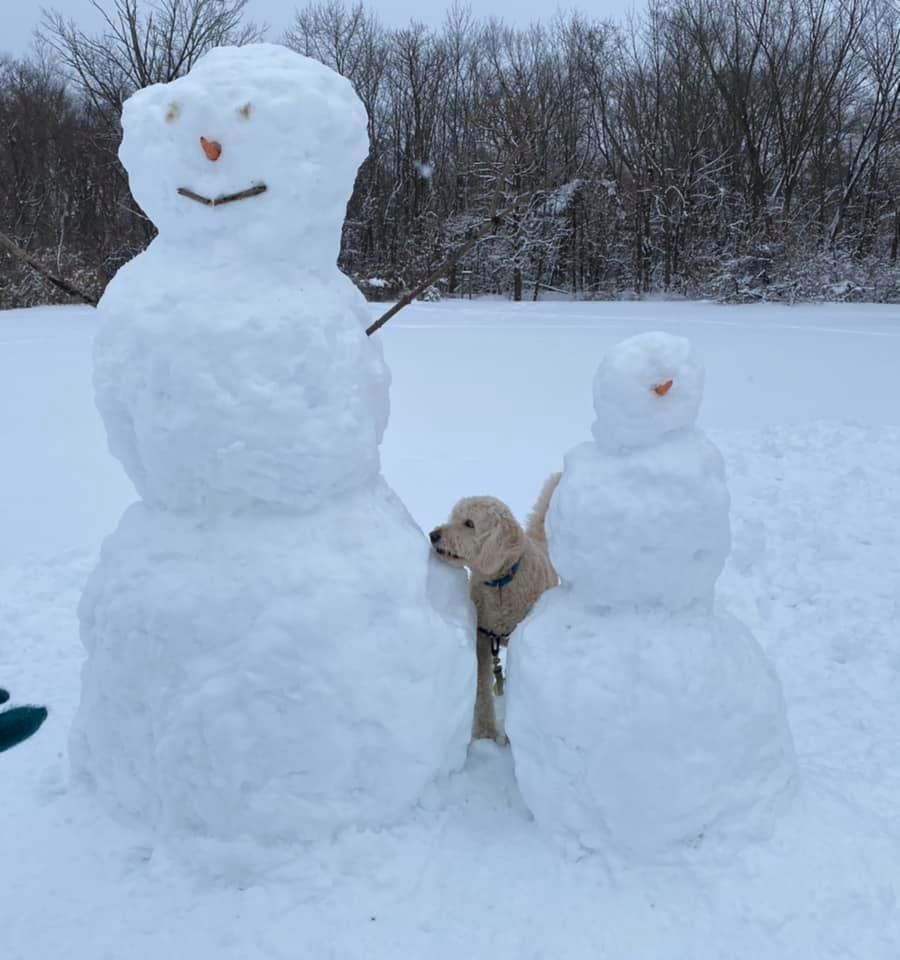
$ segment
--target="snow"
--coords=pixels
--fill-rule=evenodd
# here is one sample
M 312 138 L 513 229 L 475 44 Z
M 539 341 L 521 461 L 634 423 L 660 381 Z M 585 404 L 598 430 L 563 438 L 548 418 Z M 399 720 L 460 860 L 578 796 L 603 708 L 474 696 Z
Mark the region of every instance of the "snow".
M 78 601 L 101 541 L 135 495 L 107 451 L 90 390 L 90 347 L 96 320 L 85 308 L 56 308 L 0 313 L 0 435 L 6 468 L 0 475 L 0 495 L 7 506 L 0 523 L 0 680 L 19 701 L 46 702 L 51 716 L 33 740 L 0 757 L 4 782 L 0 845 L 13 878 L 0 897 L 0 947 L 14 960 L 186 957 L 197 958 L 507 958 L 769 960 L 821 957 L 896 960 L 900 938 L 897 898 L 900 833 L 899 583 L 900 577 L 900 408 L 893 394 L 900 342 L 897 310 L 865 305 L 721 307 L 707 303 L 519 304 L 447 301 L 410 306 L 380 333 L 393 375 L 391 420 L 381 452 L 386 476 L 422 528 L 430 529 L 462 494 L 493 493 L 523 515 L 564 452 L 590 434 L 590 385 L 600 356 L 622 337 L 655 328 L 689 336 L 708 373 L 700 423 L 724 453 L 731 496 L 733 550 L 718 585 L 718 598 L 755 634 L 780 676 L 800 765 L 798 791 L 768 839 L 722 864 L 701 847 L 673 866 L 637 865 L 603 853 L 572 862 L 546 843 L 519 795 L 509 751 L 479 744 L 461 773 L 427 791 L 410 816 L 391 829 L 350 828 L 303 848 L 270 849 L 257 865 L 194 855 L 187 867 L 140 829 L 112 822 L 92 797 L 68 781 L 67 737 L 79 695 Z
M 121 153 L 135 197 L 160 227 L 151 246 L 119 271 L 98 304 L 93 384 L 112 453 L 121 461 L 140 496 L 105 542 L 78 609 L 85 651 L 81 699 L 70 737 L 74 779 L 94 789 L 112 813 L 154 830 L 157 841 L 188 860 L 253 862 L 260 848 L 323 837 L 350 826 L 385 827 L 403 818 L 434 779 L 446 777 L 464 765 L 474 699 L 474 628 L 464 575 L 429 559 L 428 541 L 380 474 L 379 446 L 389 414 L 389 377 L 379 341 L 367 337 L 364 297 L 335 265 L 343 216 L 358 165 L 369 152 L 365 112 L 346 78 L 283 47 L 260 44 L 213 50 L 182 79 L 141 90 L 125 104 Z M 211 200 L 263 185 L 266 191 L 222 205 L 197 204 L 181 187 Z
M 551 537 L 551 557 L 561 578 L 575 585 L 581 598 L 594 609 L 658 604 L 678 607 L 697 602 L 708 602 L 729 550 L 728 495 L 721 456 L 703 435 L 691 433 L 671 437 L 656 447 L 639 449 L 626 455 L 606 454 L 593 442 L 578 445 L 565 455 L 563 480 L 547 519 Z
M 551 193 L 547 199 L 543 212 L 558 216 L 564 213 L 569 209 L 579 190 L 584 185 L 584 181 L 580 179 L 575 179 L 558 187 Z
M 658 332 L 650 332 L 629 338 L 616 346 L 602 360 L 593 381 L 594 410 L 597 418 L 592 427 L 593 440 L 602 451 L 613 451 L 628 448 L 649 446 L 660 442 L 676 431 L 693 427 L 700 407 L 703 387 L 703 370 L 691 355 L 689 340 Z
M 74 768 L 100 790 L 110 805 L 184 846 L 193 834 L 226 842 L 252 838 L 269 845 L 321 837 L 350 824 L 378 826 L 399 821 L 435 776 L 459 769 L 464 763 L 474 700 L 473 630 L 465 579 L 430 556 L 426 541 L 384 481 L 306 515 L 239 515 L 208 523 L 135 503 L 104 546 L 80 605 L 81 629 L 88 653 L 71 753 Z M 422 636 L 430 640 L 420 651 L 412 641 Z
M 111 447 L 145 500 L 175 510 L 218 513 L 266 503 L 307 510 L 378 476 L 378 447 L 389 415 L 388 377 L 378 345 L 364 335 L 367 315 L 363 296 L 334 264 L 345 210 L 357 168 L 369 151 L 365 113 L 349 82 L 322 65 L 279 46 L 260 44 L 212 51 L 184 78 L 140 90 L 124 105 L 121 156 L 134 196 L 158 225 L 160 233 L 147 250 L 119 270 L 100 302 L 101 327 L 95 351 L 95 387 Z M 213 198 L 261 183 L 267 193 L 211 209 L 178 194 L 179 186 Z M 201 134 L 221 145 L 221 156 L 211 163 L 199 143 Z
M 350 189 L 369 148 L 366 112 L 350 83 L 322 64 L 275 44 L 253 44 L 242 47 L 219 47 L 205 54 L 185 77 L 139 90 L 125 102 L 122 115 L 123 137 L 119 152 L 133 195 L 168 244 L 177 247 L 182 255 L 208 265 L 214 259 L 222 270 L 266 257 L 287 269 L 290 263 L 302 274 L 317 268 L 332 275 Z M 266 193 L 217 207 L 214 211 L 178 193 L 182 188 L 213 201 L 264 185 Z M 221 147 L 221 156 L 211 163 L 201 146 L 200 137 Z
M 657 606 L 675 610 L 695 603 L 710 603 L 715 584 L 730 549 L 729 500 L 721 454 L 695 426 L 702 396 L 703 370 L 691 354 L 687 339 L 657 332 L 628 338 L 603 357 L 593 381 L 594 412 L 593 441 L 581 444 L 566 453 L 562 480 L 548 515 L 551 559 L 562 580 L 571 586 L 588 606 L 610 609 Z
M 656 332 L 628 338 L 606 353 L 594 379 L 595 439 L 570 451 L 548 515 L 550 554 L 561 580 L 510 639 L 507 719 L 518 784 L 539 825 L 573 851 L 617 850 L 633 859 L 681 857 L 686 846 L 731 849 L 768 837 L 796 779 L 795 757 L 778 679 L 753 637 L 734 617 L 713 613 L 714 589 L 730 550 L 729 500 L 722 457 L 695 424 L 702 397 L 703 371 L 685 338 Z
M 778 679 L 753 637 L 735 618 L 695 608 L 677 613 L 656 608 L 600 615 L 565 586 L 543 597 L 538 609 L 510 640 L 506 726 L 512 745 L 516 777 L 524 799 L 540 826 L 571 856 L 613 851 L 627 862 L 668 862 L 682 860 L 687 852 L 726 860 L 753 842 L 766 842 L 789 804 L 795 785 L 795 758 Z

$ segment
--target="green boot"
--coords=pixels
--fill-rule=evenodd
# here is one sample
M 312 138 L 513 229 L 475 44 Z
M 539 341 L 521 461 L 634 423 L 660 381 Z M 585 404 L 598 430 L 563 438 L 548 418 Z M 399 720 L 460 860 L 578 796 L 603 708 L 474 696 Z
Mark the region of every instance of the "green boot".
M 35 706 L 20 706 L 0 713 L 0 752 L 7 750 L 33 735 L 40 727 L 48 715 L 46 708 Z M 6 702 L 9 698 L 8 692 L 0 688 L 0 703 Z

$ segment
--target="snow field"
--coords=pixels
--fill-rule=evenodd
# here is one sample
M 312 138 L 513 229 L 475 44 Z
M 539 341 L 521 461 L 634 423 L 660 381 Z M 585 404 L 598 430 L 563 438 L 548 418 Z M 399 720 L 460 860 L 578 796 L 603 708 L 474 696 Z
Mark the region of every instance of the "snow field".
M 426 530 L 464 493 L 494 493 L 525 514 L 543 479 L 590 429 L 590 379 L 602 352 L 629 333 L 660 327 L 688 335 L 709 371 L 701 421 L 725 457 L 732 507 L 733 548 L 718 586 L 718 598 L 755 634 L 781 679 L 801 772 L 798 792 L 767 843 L 753 845 L 725 864 L 696 850 L 678 864 L 640 866 L 604 853 L 573 862 L 545 842 L 518 795 L 509 752 L 482 745 L 472 750 L 463 772 L 427 792 L 409 817 L 391 829 L 350 828 L 298 850 L 293 844 L 228 858 L 196 847 L 175 858 L 145 831 L 117 825 L 68 779 L 66 739 L 78 698 L 81 660 L 75 609 L 101 540 L 133 495 L 105 448 L 90 395 L 89 348 L 95 320 L 79 308 L 0 314 L 0 432 L 10 467 L 0 475 L 0 492 L 8 505 L 0 539 L 0 679 L 19 699 L 48 703 L 52 715 L 34 740 L 2 756 L 4 817 L 0 818 L 0 847 L 16 875 L 0 899 L 3 956 L 26 959 L 171 956 L 232 958 L 505 958 L 775 960 L 830 956 L 860 960 L 896 960 L 900 938 L 897 902 L 900 831 L 900 725 L 897 584 L 900 580 L 900 412 L 892 397 L 892 373 L 900 351 L 895 312 L 885 307 L 727 308 L 698 304 L 442 304 L 413 306 L 385 330 L 384 347 L 394 375 L 393 413 L 382 454 L 388 479 Z

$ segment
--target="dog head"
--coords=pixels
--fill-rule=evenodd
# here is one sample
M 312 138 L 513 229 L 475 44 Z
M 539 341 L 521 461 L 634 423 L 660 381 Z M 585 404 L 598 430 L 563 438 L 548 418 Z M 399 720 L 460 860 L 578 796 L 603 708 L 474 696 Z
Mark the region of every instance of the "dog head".
M 459 501 L 453 509 L 448 523 L 433 530 L 429 535 L 434 551 L 446 562 L 455 566 L 466 566 L 486 578 L 494 577 L 511 567 L 521 558 L 524 548 L 525 534 L 507 506 L 501 501 L 491 497 L 470 497 Z

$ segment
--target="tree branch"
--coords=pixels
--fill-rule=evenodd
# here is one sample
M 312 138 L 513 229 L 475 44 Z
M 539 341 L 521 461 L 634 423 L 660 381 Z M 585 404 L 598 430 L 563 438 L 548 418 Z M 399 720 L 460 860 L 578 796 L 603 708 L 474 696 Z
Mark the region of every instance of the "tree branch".
M 67 281 L 57 276 L 23 250 L 13 241 L 0 231 L 0 249 L 4 249 L 13 256 L 26 264 L 42 276 L 50 283 L 71 297 L 84 303 L 93 306 L 97 306 L 97 300 Z
M 418 297 L 429 287 L 449 273 L 453 266 L 474 248 L 480 240 L 499 227 L 505 217 L 517 207 L 521 197 L 516 198 L 514 202 L 498 213 L 498 208 L 511 163 L 507 163 L 497 182 L 488 216 L 479 229 L 454 251 L 424 280 L 405 295 L 366 330 L 367 336 L 371 336 L 379 330 L 394 316 Z

